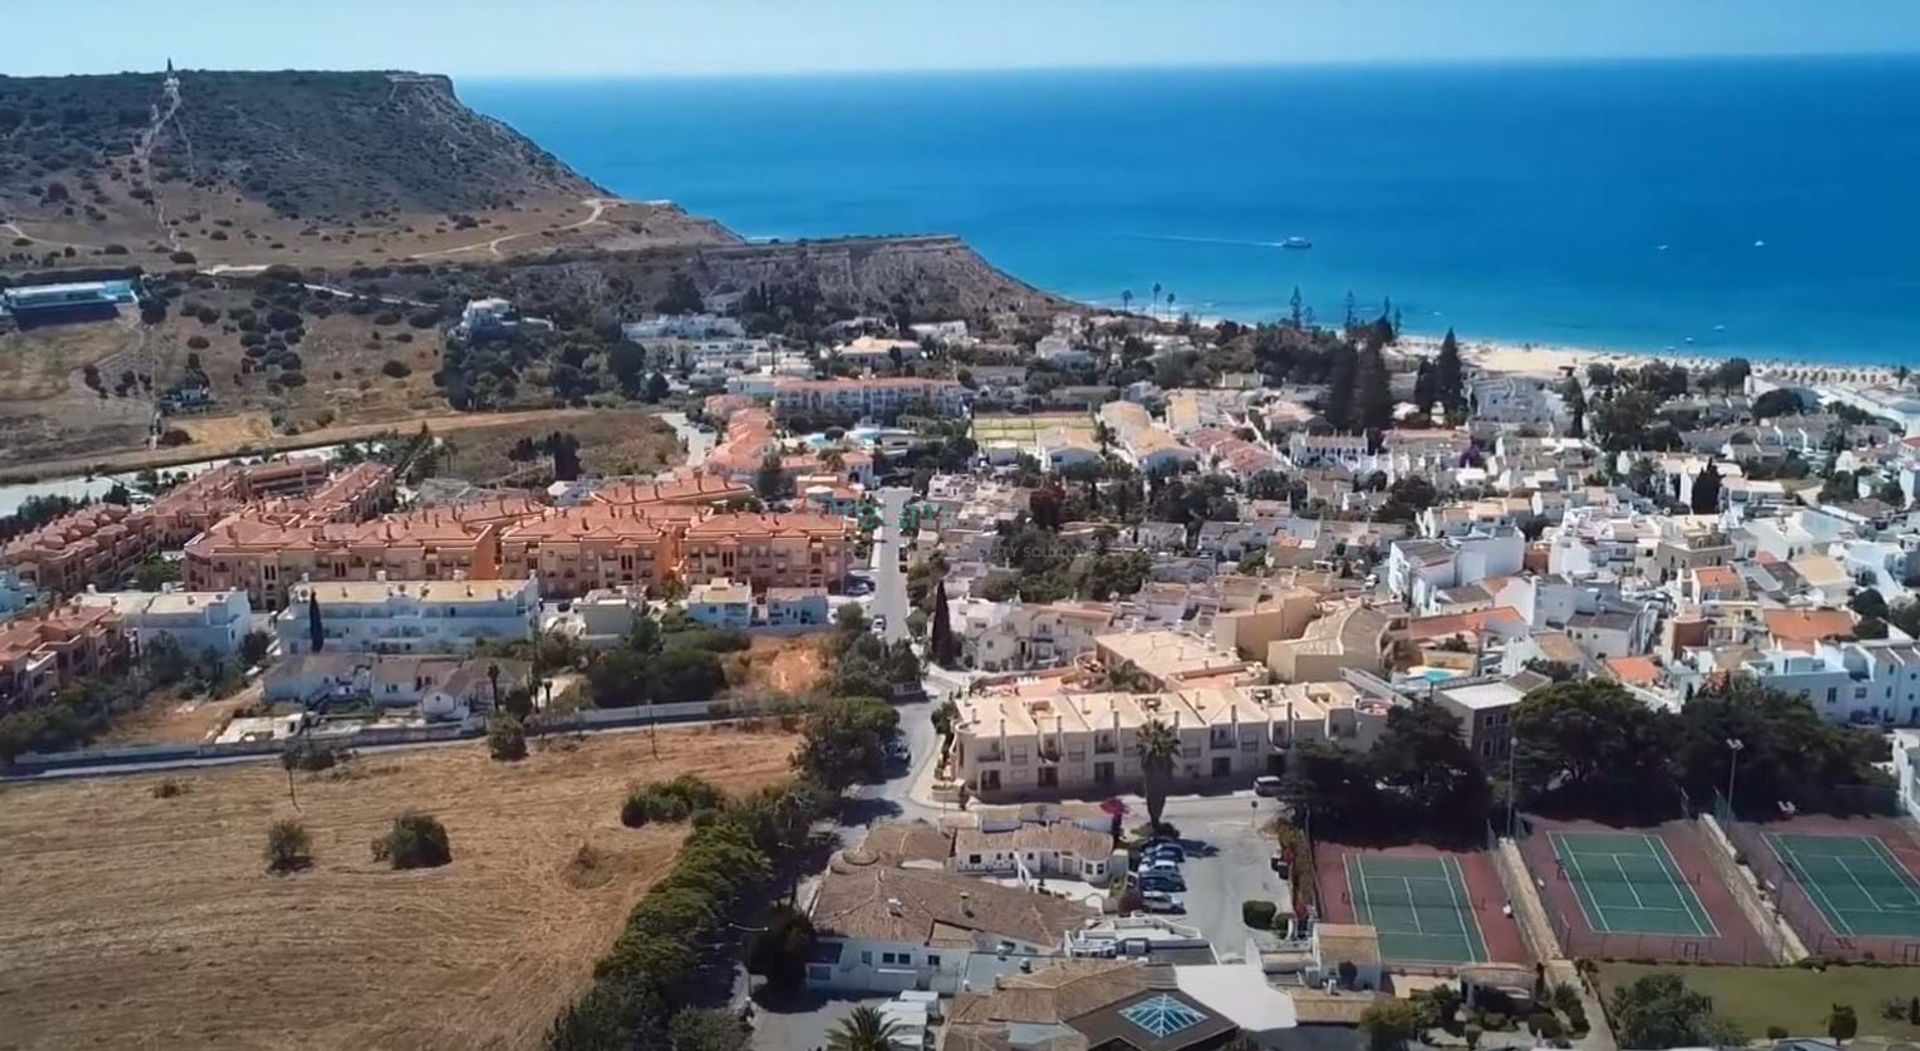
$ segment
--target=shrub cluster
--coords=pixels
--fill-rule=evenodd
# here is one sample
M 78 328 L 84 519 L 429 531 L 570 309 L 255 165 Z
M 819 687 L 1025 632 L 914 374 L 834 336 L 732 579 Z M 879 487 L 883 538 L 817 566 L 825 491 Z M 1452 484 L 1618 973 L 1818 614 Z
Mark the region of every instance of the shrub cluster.
M 550 1025 L 545 1046 L 555 1050 L 668 1045 L 667 1035 L 681 1006 L 730 987 L 734 977 L 731 944 L 739 936 L 727 919 L 743 901 L 763 890 L 772 872 L 772 859 L 801 845 L 830 798 L 803 780 L 769 787 L 710 811 L 711 818 L 696 823 L 671 872 L 635 907 L 614 946 L 596 967 L 594 984 Z
M 724 794 L 716 787 L 692 775 L 682 775 L 670 781 L 650 783 L 635 789 L 627 798 L 621 809 L 621 822 L 628 827 L 641 827 L 651 822 L 675 822 L 685 820 L 697 812 L 716 809 L 724 804 Z

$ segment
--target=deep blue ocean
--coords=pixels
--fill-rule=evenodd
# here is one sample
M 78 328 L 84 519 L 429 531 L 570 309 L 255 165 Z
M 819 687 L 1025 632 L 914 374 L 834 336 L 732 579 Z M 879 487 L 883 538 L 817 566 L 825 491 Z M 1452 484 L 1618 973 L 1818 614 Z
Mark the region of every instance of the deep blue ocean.
M 1156 282 L 1193 313 L 1255 320 L 1279 317 L 1296 285 L 1322 321 L 1340 318 L 1349 291 L 1369 310 L 1390 295 L 1409 330 L 1552 344 L 1865 362 L 1920 362 L 1920 57 L 1617 63 L 461 82 L 462 99 L 517 128 L 623 197 L 674 200 L 753 239 L 934 231 L 961 234 L 994 263 L 1037 285 L 1084 301 L 1113 304 L 1129 289 L 1139 310 Z M 1277 247 L 1289 235 L 1312 239 L 1307 252 Z

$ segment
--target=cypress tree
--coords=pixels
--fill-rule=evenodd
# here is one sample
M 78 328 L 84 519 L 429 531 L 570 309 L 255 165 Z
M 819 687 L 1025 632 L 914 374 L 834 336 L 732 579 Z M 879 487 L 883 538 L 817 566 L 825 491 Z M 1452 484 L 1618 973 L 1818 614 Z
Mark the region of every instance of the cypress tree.
M 1343 430 L 1355 426 L 1352 416 L 1357 367 L 1356 352 L 1350 344 L 1342 343 L 1334 349 L 1328 390 L 1323 407 L 1323 414 L 1332 425 Z
M 951 666 L 957 661 L 959 647 L 950 622 L 950 612 L 944 582 L 939 581 L 933 597 L 934 605 L 930 627 L 930 649 L 934 661 L 943 666 Z
M 1436 394 L 1443 409 L 1451 419 L 1464 416 L 1466 405 L 1464 374 L 1459 348 L 1454 331 L 1450 326 L 1444 336 L 1436 363 Z
M 311 652 L 316 654 L 321 652 L 324 644 L 324 633 L 321 612 L 317 600 L 317 592 L 309 590 L 308 618 Z
M 1391 427 L 1393 406 L 1388 372 L 1381 348 L 1371 343 L 1358 355 L 1354 393 L 1353 425 L 1365 430 L 1382 431 Z

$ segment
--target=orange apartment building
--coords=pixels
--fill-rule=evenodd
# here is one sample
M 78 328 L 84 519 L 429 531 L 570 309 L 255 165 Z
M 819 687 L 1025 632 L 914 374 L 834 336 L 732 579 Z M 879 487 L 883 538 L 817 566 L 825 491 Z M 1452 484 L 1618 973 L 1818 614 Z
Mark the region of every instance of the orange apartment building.
M 203 473 L 166 492 L 144 509 L 105 504 L 91 505 L 14 539 L 0 549 L 0 565 L 49 592 L 75 594 L 90 584 L 118 582 L 141 561 L 178 546 L 237 511 L 268 497 L 312 489 L 304 498 L 280 500 L 272 505 L 282 518 L 304 517 L 317 521 L 350 521 L 369 516 L 391 497 L 394 483 L 390 467 L 364 462 L 328 480 L 326 461 L 309 457 L 256 465 L 225 465 Z
M 717 513 L 693 522 L 681 541 L 682 576 L 689 584 L 703 584 L 718 578 L 747 581 L 757 589 L 772 587 L 837 587 L 847 574 L 854 545 L 854 526 L 850 519 L 815 513 L 799 512 L 782 514 Z
M 154 522 L 144 511 L 113 504 L 95 504 L 61 517 L 10 541 L 0 550 L 0 564 L 43 591 L 59 594 L 75 594 L 91 583 L 116 579 L 159 550 Z
M 505 528 L 500 541 L 501 577 L 509 579 L 537 576 L 542 597 L 576 597 L 595 589 L 648 588 L 675 574 L 679 536 L 697 513 L 697 509 L 591 504 L 577 507 L 549 509 L 538 516 Z
M 246 590 L 255 609 L 280 609 L 290 588 L 302 581 L 373 581 L 383 573 L 391 580 L 497 579 L 499 574 L 499 538 L 505 528 L 540 513 L 545 506 L 524 496 L 453 507 L 433 508 L 388 515 L 368 522 L 317 522 L 303 516 L 280 517 L 271 506 L 230 516 L 186 544 L 185 576 L 189 590 Z
M 81 677 L 96 674 L 121 662 L 129 652 L 118 615 L 111 607 L 68 604 L 29 612 L 0 625 L 0 713 L 48 703 L 60 688 Z

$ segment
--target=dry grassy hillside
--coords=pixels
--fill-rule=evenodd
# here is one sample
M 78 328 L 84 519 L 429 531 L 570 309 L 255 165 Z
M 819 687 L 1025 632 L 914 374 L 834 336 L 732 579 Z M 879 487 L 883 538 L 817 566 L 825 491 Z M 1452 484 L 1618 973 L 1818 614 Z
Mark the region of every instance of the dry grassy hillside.
M 397 72 L 180 72 L 171 86 L 163 73 L 47 78 L 0 78 L 0 265 L 14 268 L 115 260 L 146 264 L 350 264 L 425 256 L 483 256 L 582 244 L 727 243 L 732 234 L 671 207 L 617 201 L 503 123 L 465 108 L 446 77 Z
M 671 864 L 684 828 L 625 829 L 617 817 L 627 786 L 690 771 L 742 792 L 785 778 L 793 738 L 720 729 L 662 730 L 656 761 L 643 734 L 596 735 L 570 751 L 542 750 L 518 765 L 492 762 L 481 745 L 376 754 L 349 763 L 344 776 L 301 775 L 297 816 L 278 765 L 253 765 L 180 775 L 185 795 L 156 798 L 157 775 L 0 788 L 0 1020 L 0 1046 L 11 1048 L 526 1048 L 585 983 L 633 905 Z M 409 808 L 436 814 L 448 829 L 455 860 L 441 869 L 396 873 L 370 861 L 369 842 Z M 262 857 L 268 822 L 293 815 L 304 822 L 314 837 L 315 868 L 286 878 L 266 874 Z

